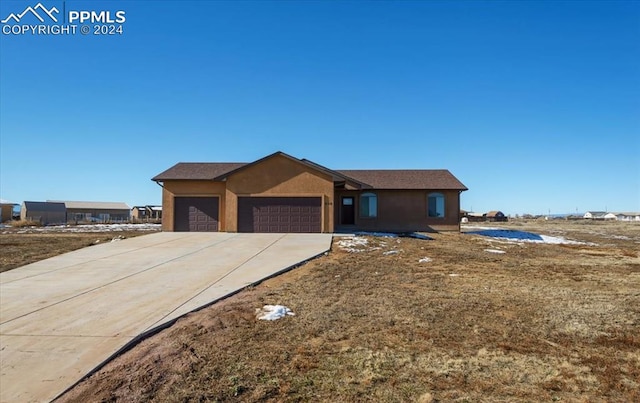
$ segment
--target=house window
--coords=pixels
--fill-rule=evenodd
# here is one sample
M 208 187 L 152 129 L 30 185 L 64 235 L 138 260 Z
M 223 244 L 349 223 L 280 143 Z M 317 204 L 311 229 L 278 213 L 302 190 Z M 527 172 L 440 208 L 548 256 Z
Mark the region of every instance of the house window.
M 377 217 L 377 196 L 373 193 L 365 193 L 360 196 L 360 216 L 367 218 Z
M 444 218 L 445 214 L 445 199 L 443 194 L 439 193 L 430 193 L 428 196 L 428 217 L 435 217 Z

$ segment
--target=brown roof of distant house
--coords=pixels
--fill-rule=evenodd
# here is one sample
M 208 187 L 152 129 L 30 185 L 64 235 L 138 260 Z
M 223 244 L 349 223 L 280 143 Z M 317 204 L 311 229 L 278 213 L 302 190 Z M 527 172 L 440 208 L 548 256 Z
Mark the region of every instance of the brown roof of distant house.
M 501 215 L 505 215 L 500 211 L 491 211 L 485 214 L 487 215 L 485 216 L 490 217 L 495 217 Z
M 217 177 L 248 164 L 246 163 L 177 163 L 177 164 L 151 179 L 155 181 L 176 180 L 212 180 Z
M 447 170 L 336 170 L 340 173 L 359 181 L 370 185 L 375 189 L 423 189 L 446 190 L 468 190 L 456 177 Z

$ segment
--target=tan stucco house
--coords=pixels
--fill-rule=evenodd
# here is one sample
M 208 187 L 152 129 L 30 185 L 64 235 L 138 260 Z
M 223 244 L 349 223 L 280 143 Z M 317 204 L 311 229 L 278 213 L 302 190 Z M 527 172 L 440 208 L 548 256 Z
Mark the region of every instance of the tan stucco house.
M 447 170 L 333 170 L 304 159 L 298 159 L 280 151 L 250 163 L 179 163 L 151 179 L 162 186 L 163 219 L 162 226 L 164 231 L 287 232 L 389 231 L 399 232 L 416 231 L 459 231 L 460 193 L 468 189 Z

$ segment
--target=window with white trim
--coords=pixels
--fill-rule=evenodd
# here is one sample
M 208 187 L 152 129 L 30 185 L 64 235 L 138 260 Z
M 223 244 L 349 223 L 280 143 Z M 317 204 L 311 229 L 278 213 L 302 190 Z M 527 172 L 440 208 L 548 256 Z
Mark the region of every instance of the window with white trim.
M 377 217 L 377 198 L 376 194 L 372 193 L 363 193 L 360 197 L 360 217 L 369 218 Z
M 445 218 L 445 196 L 441 193 L 430 193 L 428 196 L 428 217 Z

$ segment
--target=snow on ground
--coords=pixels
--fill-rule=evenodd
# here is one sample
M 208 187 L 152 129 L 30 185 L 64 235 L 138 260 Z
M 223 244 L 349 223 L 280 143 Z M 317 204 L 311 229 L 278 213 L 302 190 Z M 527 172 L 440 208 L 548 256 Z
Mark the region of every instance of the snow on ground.
M 341 235 L 336 244 L 339 248 L 348 252 L 363 252 L 367 251 L 380 250 L 384 248 L 393 249 L 383 252 L 383 255 L 397 254 L 403 250 L 395 250 L 402 241 L 398 237 L 408 237 L 426 240 L 433 240 L 429 236 L 416 233 L 407 233 L 399 234 L 383 232 L 356 232 L 353 236 Z M 369 240 L 364 236 L 368 236 L 380 238 L 395 238 L 395 243 L 393 239 L 389 239 L 384 241 L 377 239 L 373 241 L 374 246 L 370 246 Z M 389 245 L 390 243 L 395 245 Z
M 55 226 L 33 227 L 22 228 L 16 233 L 47 233 L 51 232 L 74 233 L 122 232 L 123 231 L 159 231 L 161 228 L 161 224 L 154 224 L 146 223 L 144 224 L 102 224 L 80 225 L 59 225 Z
M 337 244 L 340 248 L 348 252 L 359 252 L 364 251 L 368 243 L 367 238 L 355 236 L 353 237 L 346 237 L 338 241 Z
M 360 236 L 370 236 L 383 237 L 396 238 L 399 236 L 398 235 L 394 233 L 380 232 L 367 232 L 359 231 L 361 232 L 356 232 L 355 235 Z
M 511 243 L 515 242 L 518 243 L 526 242 L 533 243 L 558 244 L 593 245 L 589 243 L 569 240 L 562 237 L 543 235 L 525 231 L 506 229 L 501 229 L 489 227 L 476 227 L 466 226 L 463 233 L 488 237 L 501 241 Z
M 256 311 L 256 316 L 258 320 L 269 320 L 271 321 L 279 319 L 288 315 L 296 315 L 288 307 L 281 305 L 264 305 L 263 309 L 257 308 Z
M 493 253 L 498 254 L 503 254 L 507 252 L 501 250 L 495 249 L 484 249 L 485 252 Z
M 432 261 L 432 259 L 428 257 L 426 257 L 419 259 L 418 263 L 427 263 Z

